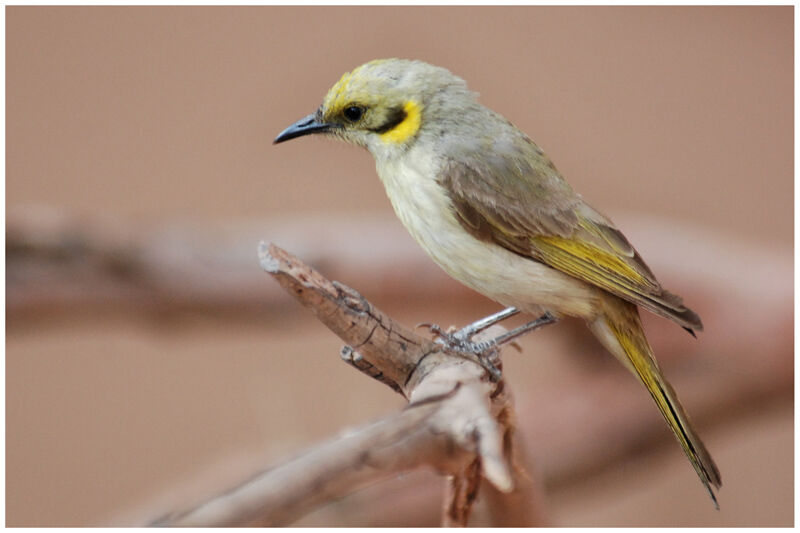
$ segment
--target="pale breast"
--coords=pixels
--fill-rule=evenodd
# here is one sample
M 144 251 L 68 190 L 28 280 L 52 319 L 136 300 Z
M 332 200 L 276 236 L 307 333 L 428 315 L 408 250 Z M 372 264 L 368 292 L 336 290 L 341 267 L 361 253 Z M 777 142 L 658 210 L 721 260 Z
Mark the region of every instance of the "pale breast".
M 514 306 L 534 314 L 544 309 L 563 314 L 590 318 L 593 314 L 596 290 L 584 282 L 555 270 L 534 260 L 520 256 L 492 243 L 479 241 L 462 228 L 455 215 L 446 192 L 434 179 L 437 169 L 435 159 L 426 156 L 413 157 L 409 154 L 403 158 L 378 164 L 378 172 L 397 215 L 410 233 L 437 264 L 451 276 L 484 295 L 507 306 Z

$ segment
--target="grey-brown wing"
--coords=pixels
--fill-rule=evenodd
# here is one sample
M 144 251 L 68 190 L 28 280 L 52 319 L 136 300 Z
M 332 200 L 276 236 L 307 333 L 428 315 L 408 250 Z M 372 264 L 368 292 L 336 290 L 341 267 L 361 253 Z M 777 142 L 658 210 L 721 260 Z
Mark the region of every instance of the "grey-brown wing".
M 688 330 L 702 330 L 702 323 L 698 315 L 684 306 L 680 298 L 662 288 L 649 268 L 620 231 L 605 217 L 586 204 L 564 181 L 547 157 L 526 137 L 521 143 L 493 146 L 494 150 L 479 152 L 492 154 L 481 159 L 474 157 L 462 157 L 448 161 L 439 177 L 439 182 L 448 193 L 454 210 L 463 227 L 477 238 L 494 243 L 599 287 L 676 322 Z

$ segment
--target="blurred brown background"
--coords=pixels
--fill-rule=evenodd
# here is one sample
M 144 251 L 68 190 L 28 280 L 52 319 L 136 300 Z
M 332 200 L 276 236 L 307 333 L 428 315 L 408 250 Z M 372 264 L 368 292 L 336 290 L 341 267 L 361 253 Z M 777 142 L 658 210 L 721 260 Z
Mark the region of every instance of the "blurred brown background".
M 543 147 L 575 188 L 623 229 L 662 280 L 702 315 L 707 329 L 696 342 L 665 321 L 645 317 L 654 348 L 722 470 L 721 511 L 716 513 L 644 391 L 569 320 L 523 340 L 524 354 L 506 353 L 506 371 L 517 401 L 519 424 L 547 494 L 550 519 L 555 525 L 793 525 L 793 7 L 542 8 L 348 8 L 10 7 L 6 10 L 6 182 L 7 204 L 6 514 L 8 526 L 131 524 L 154 512 L 188 504 L 336 432 L 402 407 L 402 399 L 338 361 L 339 340 L 278 291 L 259 269 L 254 250 L 259 239 L 272 240 L 358 290 L 403 323 L 462 324 L 498 308 L 441 275 L 394 219 L 368 153 L 317 138 L 270 146 L 278 131 L 316 108 L 327 89 L 344 71 L 378 57 L 419 58 L 446 67 L 467 80 L 485 104 L 507 116 Z M 302 525 L 436 525 L 440 485 L 433 475 L 416 472 L 391 484 L 369 489 L 303 518 Z

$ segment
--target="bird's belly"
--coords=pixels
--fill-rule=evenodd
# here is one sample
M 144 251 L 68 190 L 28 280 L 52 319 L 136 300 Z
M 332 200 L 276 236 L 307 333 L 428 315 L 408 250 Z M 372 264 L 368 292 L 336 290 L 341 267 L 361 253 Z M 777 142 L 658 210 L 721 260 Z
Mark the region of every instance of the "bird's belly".
M 506 306 L 513 306 L 530 313 L 538 313 L 543 309 L 562 314 L 589 318 L 593 316 L 597 297 L 596 290 L 584 282 L 560 272 L 532 259 L 521 256 L 493 243 L 476 239 L 463 228 L 457 219 L 445 190 L 432 177 L 424 176 L 418 169 L 405 166 L 392 169 L 378 168 L 395 211 L 406 228 L 432 259 L 452 277 L 490 298 Z

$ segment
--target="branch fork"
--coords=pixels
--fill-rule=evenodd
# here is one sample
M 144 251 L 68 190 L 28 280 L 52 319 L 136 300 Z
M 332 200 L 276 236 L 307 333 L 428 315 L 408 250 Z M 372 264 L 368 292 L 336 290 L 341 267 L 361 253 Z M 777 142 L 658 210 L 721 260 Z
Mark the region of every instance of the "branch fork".
M 405 409 L 321 444 L 192 509 L 161 518 L 156 524 L 178 526 L 286 525 L 315 508 L 369 484 L 426 465 L 448 476 L 441 524 L 449 526 L 466 526 L 483 477 L 491 484 L 490 505 L 503 508 L 501 522 L 527 526 L 537 522 L 530 500 L 532 485 L 517 465 L 513 442 L 514 416 L 509 394 L 502 378 L 496 382 L 471 354 L 463 354 L 421 336 L 390 318 L 353 289 L 328 279 L 281 248 L 261 243 L 259 253 L 262 268 L 347 344 L 340 354 L 344 361 L 403 395 L 410 402 Z M 505 329 L 494 326 L 482 334 L 486 339 Z M 514 497 L 497 499 L 497 494 L 510 494 Z

